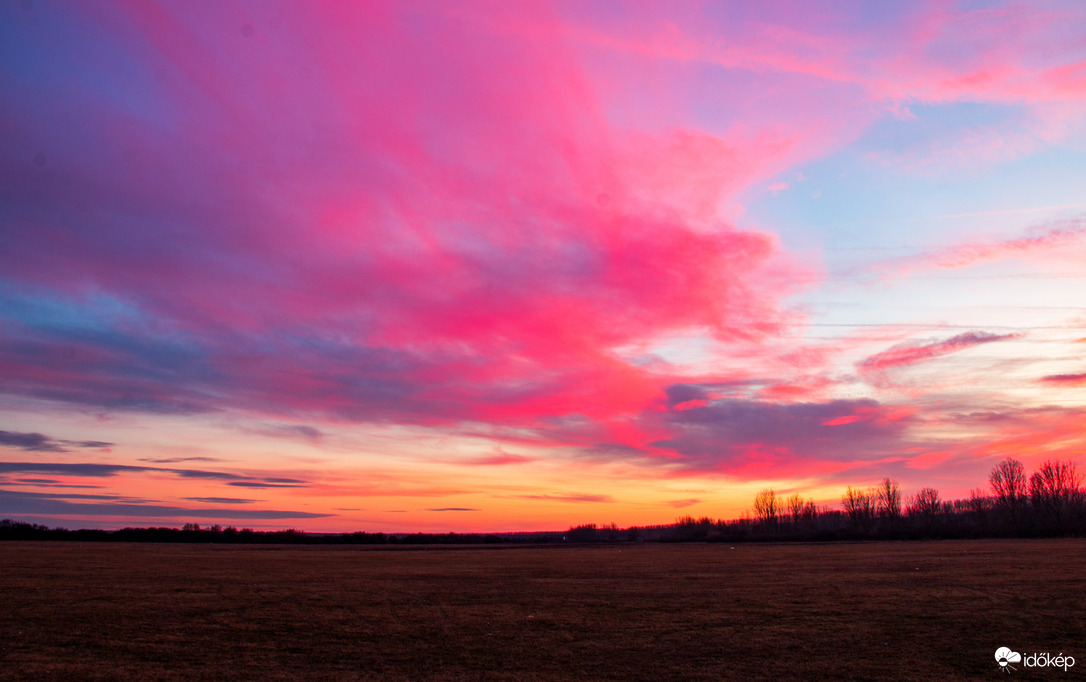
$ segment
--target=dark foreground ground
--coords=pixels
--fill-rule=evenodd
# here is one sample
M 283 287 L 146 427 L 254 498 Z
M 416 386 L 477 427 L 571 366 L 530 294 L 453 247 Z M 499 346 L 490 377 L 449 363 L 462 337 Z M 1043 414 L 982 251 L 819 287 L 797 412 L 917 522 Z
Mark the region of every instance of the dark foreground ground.
M 1003 679 L 1075 679 L 1086 673 L 1086 540 L 1013 540 L 801 545 L 649 545 L 600 547 L 397 549 L 0 542 L 0 678 L 107 679 L 619 679 L 623 680 L 720 679 L 1001 679 L 993 651 L 1004 645 L 1024 654 L 1042 652 L 1075 656 L 1071 670 L 1018 668 Z

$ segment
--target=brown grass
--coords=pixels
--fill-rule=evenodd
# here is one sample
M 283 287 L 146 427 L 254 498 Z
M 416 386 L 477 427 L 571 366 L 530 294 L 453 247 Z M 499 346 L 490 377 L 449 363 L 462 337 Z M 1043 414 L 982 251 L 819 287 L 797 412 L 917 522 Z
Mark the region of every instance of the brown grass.
M 1013 540 L 804 545 L 653 545 L 592 547 L 401 549 L 39 543 L 0 543 L 0 678 L 113 679 L 571 679 L 598 680 L 887 678 L 894 679 L 998 678 L 995 648 L 1070 654 L 1080 661 L 1068 674 L 1078 678 L 1086 667 L 1086 540 Z M 1063 678 L 1063 671 L 1017 668 L 1015 679 Z

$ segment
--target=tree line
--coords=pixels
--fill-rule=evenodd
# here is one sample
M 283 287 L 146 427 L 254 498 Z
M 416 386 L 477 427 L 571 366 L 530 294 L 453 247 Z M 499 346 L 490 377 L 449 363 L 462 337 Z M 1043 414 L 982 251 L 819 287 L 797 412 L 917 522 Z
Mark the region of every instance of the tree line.
M 967 499 L 943 500 L 936 488 L 924 487 L 905 498 L 897 482 L 887 477 L 872 487 L 847 487 L 841 496 L 841 510 L 816 509 L 812 500 L 805 500 L 797 493 L 782 499 L 771 488 L 758 492 L 753 501 L 754 514 L 740 523 L 751 536 L 799 536 L 805 539 L 832 536 L 854 538 L 987 537 L 1083 535 L 1086 531 L 1086 493 L 1083 489 L 1083 479 L 1073 461 L 1047 460 L 1028 476 L 1022 462 L 1009 457 L 995 465 L 988 475 L 988 490 L 974 488 Z
M 613 523 L 606 525 L 582 524 L 561 532 L 465 533 L 308 533 L 294 529 L 265 531 L 189 523 L 180 528 L 126 528 L 119 530 L 70 530 L 0 519 L 0 540 L 48 540 L 260 544 L 378 544 L 387 545 L 666 542 L 718 541 L 817 541 L 877 539 L 1086 536 L 1086 491 L 1074 461 L 1047 460 L 1028 476 L 1022 462 L 1007 457 L 990 471 L 987 490 L 975 488 L 967 499 L 943 500 L 936 489 L 925 486 L 906 498 L 897 482 L 886 477 L 873 487 L 845 487 L 840 509 L 817 505 L 797 492 L 785 497 L 768 488 L 758 492 L 753 501 L 753 512 L 732 520 L 683 516 L 672 524 L 621 528 Z
M 841 497 L 841 507 L 820 506 L 796 492 L 788 496 L 778 495 L 772 488 L 759 491 L 753 499 L 752 511 L 732 520 L 685 516 L 668 525 L 631 527 L 583 525 L 570 528 L 565 535 L 568 541 L 585 542 L 645 541 L 650 542 L 830 541 L 834 540 L 1086 536 L 1086 498 L 1081 477 L 1074 462 L 1049 460 L 1028 476 L 1022 462 L 1009 458 L 997 463 L 988 476 L 988 490 L 974 488 L 967 499 L 944 500 L 937 489 L 926 486 L 905 497 L 898 482 L 886 477 L 873 486 L 847 486 Z

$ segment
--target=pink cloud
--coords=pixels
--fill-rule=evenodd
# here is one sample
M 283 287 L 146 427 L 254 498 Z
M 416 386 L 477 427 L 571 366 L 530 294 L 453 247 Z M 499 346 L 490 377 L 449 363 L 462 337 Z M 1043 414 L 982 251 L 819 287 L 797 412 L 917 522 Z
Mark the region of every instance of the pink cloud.
M 877 418 L 887 422 L 899 421 L 910 417 L 918 412 L 918 407 L 906 406 L 885 411 L 877 417 Z
M 487 33 L 438 11 L 405 18 L 394 6 L 285 8 L 287 30 L 261 18 L 225 13 L 219 20 L 254 27 L 248 36 L 230 30 L 205 36 L 198 31 L 202 9 L 97 7 L 91 10 L 133 59 L 153 72 L 156 85 L 139 96 L 158 116 L 120 116 L 97 91 L 85 92 L 84 146 L 53 151 L 50 132 L 33 116 L 12 122 L 29 143 L 43 146 L 71 184 L 45 201 L 55 207 L 82 200 L 91 206 L 93 230 L 58 213 L 14 226 L 4 270 L 48 298 L 76 301 L 87 290 L 106 293 L 131 311 L 130 319 L 104 317 L 117 334 L 87 342 L 15 325 L 5 330 L 8 352 L 0 347 L 0 366 L 10 367 L 13 391 L 111 407 L 205 412 L 230 407 L 275 417 L 295 414 L 430 423 L 468 418 L 533 425 L 540 417 L 575 413 L 601 418 L 636 412 L 658 395 L 662 379 L 649 368 L 616 359 L 608 349 L 673 331 L 701 328 L 719 337 L 769 335 L 784 324 L 779 298 L 798 285 L 769 260 L 780 255 L 774 237 L 721 223 L 716 206 L 791 152 L 789 136 L 741 130 L 724 136 L 680 127 L 661 134 L 631 132 L 609 124 L 581 65 L 559 46 L 564 29 L 545 8 L 516 15 L 535 38 Z M 37 344 L 34 360 L 15 354 L 19 342 Z M 125 335 L 142 337 L 148 350 L 123 341 Z M 168 340 L 170 353 L 149 349 Z
M 1028 5 L 966 9 L 934 5 L 885 8 L 884 16 L 872 25 L 844 7 L 825 13 L 800 5 L 784 5 L 781 12 L 765 10 L 752 22 L 748 15 L 713 23 L 691 8 L 664 16 L 644 11 L 604 28 L 581 26 L 569 34 L 577 41 L 601 49 L 638 57 L 653 64 L 713 65 L 729 73 L 756 73 L 761 82 L 784 83 L 805 102 L 804 112 L 816 122 L 817 135 L 805 135 L 798 148 L 808 141 L 830 145 L 855 138 L 874 118 L 846 105 L 877 103 L 911 117 L 907 104 L 930 105 L 964 102 L 983 102 L 1019 108 L 1022 117 L 1005 124 L 971 129 L 935 142 L 930 149 L 910 153 L 912 165 L 984 164 L 1016 157 L 1036 148 L 1060 143 L 1086 113 L 1080 97 L 1084 81 L 1079 39 L 1083 25 L 1081 13 L 1073 9 L 1044 8 Z M 775 124 L 797 125 L 796 120 L 780 120 L 780 106 L 760 113 Z M 824 115 L 827 100 L 836 103 L 836 112 L 851 111 L 834 121 Z M 965 145 L 972 152 L 967 156 L 953 153 Z M 766 102 L 765 90 L 750 101 Z M 730 102 L 730 109 L 756 106 Z M 1066 55 L 1079 57 L 1067 64 Z M 787 107 L 785 94 L 778 103 Z M 737 77 L 734 89 L 743 88 Z
M 963 445 L 962 450 L 974 457 L 992 462 L 1005 457 L 1016 458 L 1031 466 L 1047 458 L 1077 458 L 1081 454 L 1086 435 L 1083 425 L 1086 414 L 1082 409 L 1026 408 L 1011 412 L 994 414 L 988 419 L 992 427 L 984 437 Z
M 1086 385 L 1086 373 L 1080 373 L 1076 374 L 1067 374 L 1051 375 L 1043 377 L 1039 380 L 1042 382 L 1059 386 L 1075 386 Z
M 868 272 L 875 272 L 884 277 L 898 277 L 929 269 L 952 269 L 968 267 L 984 262 L 1026 255 L 1031 252 L 1071 245 L 1079 241 L 1086 233 L 1086 224 L 1081 217 L 1049 221 L 1033 228 L 1024 236 L 988 243 L 959 244 L 923 254 L 878 262 L 868 268 Z
M 532 458 L 500 451 L 494 455 L 481 457 L 457 460 L 457 464 L 473 466 L 500 466 L 522 464 L 528 463 L 536 461 Z
M 905 463 L 907 467 L 917 469 L 931 469 L 947 461 L 959 453 L 955 450 L 943 450 L 941 451 L 928 451 L 915 455 L 910 456 Z
M 1052 68 L 1041 77 L 1044 83 L 1053 91 L 1069 98 L 1080 98 L 1086 94 L 1086 59 Z
M 708 404 L 706 400 L 698 399 L 694 399 L 675 404 L 672 409 L 679 411 L 697 408 L 700 407 L 704 407 Z
M 878 371 L 920 363 L 968 348 L 983 344 L 1019 338 L 1021 334 L 994 334 L 986 332 L 966 332 L 941 341 L 919 342 L 906 342 L 871 356 L 857 364 L 861 372 Z
M 665 503 L 672 507 L 677 508 L 684 508 L 688 507 L 693 506 L 700 503 L 701 499 L 691 498 L 688 499 L 684 499 L 668 501 L 669 502 Z
M 847 415 L 828 420 L 822 422 L 822 426 L 837 426 L 850 424 L 864 419 L 864 417 L 857 415 Z

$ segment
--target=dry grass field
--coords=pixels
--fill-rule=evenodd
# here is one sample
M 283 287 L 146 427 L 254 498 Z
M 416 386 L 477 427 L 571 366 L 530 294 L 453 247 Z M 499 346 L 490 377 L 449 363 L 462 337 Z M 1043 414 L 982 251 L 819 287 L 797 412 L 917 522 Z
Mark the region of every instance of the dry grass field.
M 389 549 L 328 547 L 39 543 L 0 543 L 0 679 L 576 679 L 580 680 L 767 679 L 999 679 L 995 648 L 1070 654 L 1080 661 L 1070 671 L 1016 669 L 1015 679 L 1081 678 L 1086 662 L 1086 540 L 1012 540 L 802 545 L 676 545 Z

